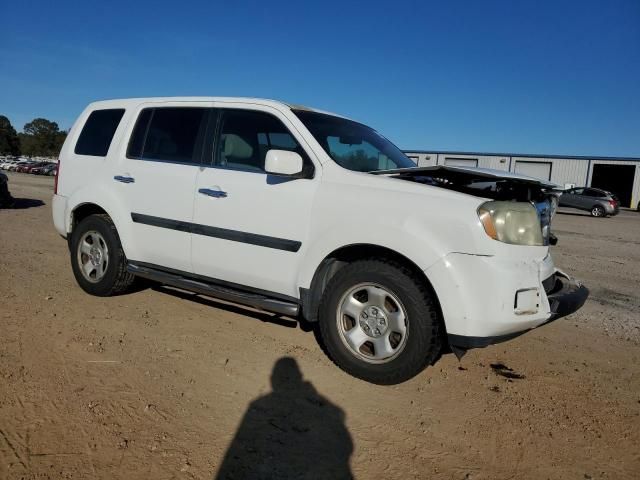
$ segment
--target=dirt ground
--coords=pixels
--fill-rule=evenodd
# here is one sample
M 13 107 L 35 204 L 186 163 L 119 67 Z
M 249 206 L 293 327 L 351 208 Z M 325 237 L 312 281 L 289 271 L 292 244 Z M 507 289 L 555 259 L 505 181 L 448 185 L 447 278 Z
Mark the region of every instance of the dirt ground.
M 640 479 L 640 214 L 628 210 L 613 218 L 593 219 L 581 214 L 559 214 L 553 223 L 560 242 L 552 251 L 558 266 L 586 283 L 593 293 L 582 311 L 507 343 L 469 352 L 460 362 L 449 353 L 412 381 L 393 387 L 374 386 L 345 375 L 326 358 L 311 333 L 303 331 L 293 321 L 161 287 L 150 288 L 115 298 L 91 298 L 76 285 L 70 268 L 66 243 L 53 229 L 50 208 L 52 179 L 9 173 L 11 190 L 22 208 L 0 211 L 0 479 L 328 478 L 477 479 Z

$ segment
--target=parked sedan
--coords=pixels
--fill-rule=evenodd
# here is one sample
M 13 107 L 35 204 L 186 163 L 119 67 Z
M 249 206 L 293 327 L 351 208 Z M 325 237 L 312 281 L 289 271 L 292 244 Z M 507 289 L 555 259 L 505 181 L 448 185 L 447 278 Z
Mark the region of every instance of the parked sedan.
M 586 187 L 578 187 L 564 191 L 559 200 L 559 206 L 573 208 L 588 211 L 595 217 L 612 216 L 619 213 L 619 200 L 610 192 L 596 188 Z
M 34 173 L 42 175 L 51 175 L 49 176 L 55 175 L 55 171 L 57 168 L 57 164 L 53 163 L 47 163 L 47 164 L 39 168 L 31 170 L 33 174 Z
M 25 161 L 20 161 L 11 165 L 6 169 L 9 171 L 17 171 L 24 166 L 28 165 L 31 162 Z
M 26 173 L 36 174 L 40 175 L 43 174 L 43 170 L 50 167 L 51 163 L 47 162 L 43 162 L 41 163 L 36 165 L 30 168 Z

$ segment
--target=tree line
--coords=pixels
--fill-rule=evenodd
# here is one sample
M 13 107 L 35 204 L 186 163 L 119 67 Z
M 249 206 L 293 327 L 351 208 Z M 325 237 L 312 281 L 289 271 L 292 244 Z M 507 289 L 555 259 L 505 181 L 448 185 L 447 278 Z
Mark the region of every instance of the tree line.
M 57 123 L 43 118 L 37 118 L 25 124 L 22 132 L 18 133 L 6 116 L 0 115 L 0 155 L 9 156 L 18 156 L 22 155 L 30 157 L 36 156 L 51 157 L 57 157 L 64 141 L 68 132 L 60 130 Z

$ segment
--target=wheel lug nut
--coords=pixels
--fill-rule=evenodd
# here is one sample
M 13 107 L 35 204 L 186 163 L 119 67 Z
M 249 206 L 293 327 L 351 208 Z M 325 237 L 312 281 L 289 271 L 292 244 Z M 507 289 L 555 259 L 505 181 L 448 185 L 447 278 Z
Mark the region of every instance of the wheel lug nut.
M 365 331 L 369 331 L 370 329 L 370 328 L 366 323 L 363 327 Z
M 368 318 L 368 316 L 366 312 L 362 312 L 361 317 L 364 319 Z
M 380 319 L 379 322 L 380 325 L 384 326 L 386 322 L 385 321 L 384 319 Z
M 374 331 L 374 332 L 376 335 L 380 335 L 380 331 L 377 327 Z
M 376 308 L 372 308 L 373 309 L 371 311 L 372 315 L 376 316 L 378 314 L 378 310 Z

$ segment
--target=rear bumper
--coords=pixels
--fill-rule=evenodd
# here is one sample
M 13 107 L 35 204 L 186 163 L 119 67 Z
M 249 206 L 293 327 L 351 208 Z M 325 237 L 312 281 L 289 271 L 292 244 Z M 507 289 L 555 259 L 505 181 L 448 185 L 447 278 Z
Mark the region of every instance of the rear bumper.
M 589 296 L 589 292 L 587 288 L 579 282 L 566 276 L 560 272 L 556 272 L 553 276 L 546 279 L 543 283 L 547 292 L 547 298 L 549 302 L 551 314 L 549 318 L 537 327 L 547 324 L 575 312 L 583 306 Z M 484 337 L 449 334 L 448 337 L 449 344 L 454 348 L 465 350 L 475 348 L 480 348 L 510 340 L 528 332 L 534 328 L 523 330 L 503 335 L 491 336 Z
M 605 209 L 607 215 L 613 216 L 618 214 L 619 212 L 619 207 L 614 207 L 609 204 L 606 204 Z
M 67 198 L 58 194 L 54 194 L 52 200 L 52 216 L 54 225 L 56 230 L 62 237 L 66 238 L 68 230 L 67 219 Z

